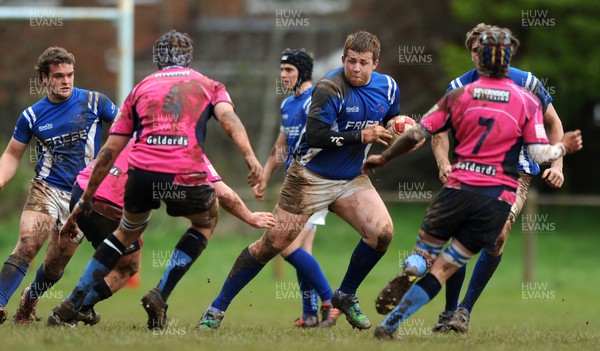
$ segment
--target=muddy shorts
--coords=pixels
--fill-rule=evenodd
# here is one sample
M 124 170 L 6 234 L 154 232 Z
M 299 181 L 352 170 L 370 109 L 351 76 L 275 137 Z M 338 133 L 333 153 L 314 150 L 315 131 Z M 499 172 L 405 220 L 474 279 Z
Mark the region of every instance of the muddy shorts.
M 278 205 L 281 209 L 294 214 L 312 214 L 319 211 L 328 209 L 329 206 L 336 201 L 342 199 L 360 191 L 374 188 L 368 176 L 362 174 L 351 180 L 333 180 L 325 178 L 309 170 L 295 161 L 293 161 L 287 171 L 285 179 L 281 189 L 280 197 Z

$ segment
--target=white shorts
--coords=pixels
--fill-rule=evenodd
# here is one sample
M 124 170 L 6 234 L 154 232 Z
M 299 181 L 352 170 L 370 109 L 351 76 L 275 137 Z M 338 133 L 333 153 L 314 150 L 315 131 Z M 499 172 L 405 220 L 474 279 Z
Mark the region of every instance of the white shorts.
M 57 230 L 59 230 L 66 221 L 70 213 L 69 209 L 69 205 L 71 194 L 67 192 L 58 189 L 49 185 L 43 181 L 34 179 L 31 183 L 28 197 L 24 206 L 24 211 L 32 211 L 48 215 L 56 219 L 57 221 Z
M 308 225 L 325 225 L 325 219 L 329 211 L 327 209 L 323 210 L 322 210 L 315 213 L 308 219 L 307 224 Z
M 325 178 L 309 170 L 294 160 L 287 170 L 285 179 L 281 189 L 280 199 L 278 205 L 281 209 L 294 214 L 313 214 L 320 211 L 328 209 L 329 205 L 337 201 L 360 191 L 374 188 L 368 176 L 362 174 L 350 180 L 333 180 Z

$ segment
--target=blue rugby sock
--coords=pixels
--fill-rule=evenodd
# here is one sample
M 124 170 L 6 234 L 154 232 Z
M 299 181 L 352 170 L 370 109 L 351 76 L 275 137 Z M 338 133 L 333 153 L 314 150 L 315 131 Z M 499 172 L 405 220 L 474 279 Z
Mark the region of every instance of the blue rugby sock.
M 29 295 L 28 297 L 30 301 L 36 300 L 44 294 L 48 290 L 54 286 L 60 279 L 63 275 L 54 280 L 48 279 L 44 273 L 44 264 L 42 263 L 36 272 L 36 276 L 30 287 Z
M 302 298 L 302 316 L 311 315 L 318 315 L 318 295 L 306 277 L 298 270 L 296 270 L 300 290 Z
M 99 302 L 109 298 L 112 294 L 110 288 L 107 284 L 105 280 L 103 279 L 91 289 L 86 296 L 84 300 L 82 309 L 92 308 Z
M 445 293 L 446 300 L 445 311 L 454 311 L 458 305 L 458 301 L 466 273 L 466 265 L 464 265 L 456 271 L 446 282 L 446 295 Z
M 225 312 L 235 296 L 256 276 L 265 265 L 260 263 L 250 255 L 248 248 L 245 248 L 239 255 L 223 285 L 220 292 L 211 305 L 211 307 L 215 308 L 221 311 Z
M 502 253 L 498 256 L 491 256 L 484 250 L 483 250 L 475 266 L 465 297 L 461 302 L 460 306 L 466 309 L 470 312 L 497 268 L 502 258 Z
M 13 254 L 9 255 L 0 272 L 0 306 L 6 306 L 8 302 L 25 277 L 29 264 L 23 259 L 16 255 Z
M 412 287 L 408 291 L 403 297 L 399 304 L 384 320 L 380 325 L 384 327 L 389 332 L 393 334 L 398 329 L 399 325 L 415 313 L 423 306 L 433 299 L 441 289 L 441 285 L 435 276 L 429 273 L 428 273 Z
M 364 279 L 385 253 L 385 251 L 378 251 L 370 247 L 361 238 L 353 253 L 349 265 L 340 287 L 339 290 L 347 294 L 355 294 L 358 288 Z
M 157 287 L 160 291 L 164 301 L 167 301 L 172 291 L 191 266 L 207 246 L 207 239 L 203 234 L 192 228 L 188 228 L 187 232 L 181 238 L 173 252 L 166 270 Z
M 99 245 L 93 257 L 89 262 L 75 288 L 67 298 L 73 303 L 76 309 L 80 309 L 82 307 L 85 297 L 91 289 L 105 277 L 116 265 L 126 248 L 112 233 Z
M 323 273 L 319 264 L 316 259 L 302 248 L 298 248 L 285 259 L 296 268 L 300 280 L 301 277 L 310 283 L 311 286 L 314 287 L 323 302 L 330 301 L 333 295 L 333 292 L 328 282 Z

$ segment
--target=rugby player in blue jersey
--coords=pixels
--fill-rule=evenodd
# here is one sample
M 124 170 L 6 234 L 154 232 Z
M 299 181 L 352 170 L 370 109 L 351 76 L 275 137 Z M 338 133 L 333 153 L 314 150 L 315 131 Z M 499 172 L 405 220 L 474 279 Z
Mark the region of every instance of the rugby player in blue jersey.
M 256 198 L 262 201 L 267 183 L 274 173 L 285 164 L 286 171 L 292 161 L 294 152 L 300 144 L 301 138 L 306 129 L 306 122 L 311 101 L 311 96 L 313 89 L 312 77 L 313 57 L 303 49 L 286 49 L 282 54 L 280 62 L 280 71 L 281 85 L 292 94 L 283 101 L 281 105 L 282 120 L 279 134 L 264 167 L 264 176 L 263 181 L 253 188 Z M 312 255 L 312 245 L 316 232 L 317 225 L 324 225 L 326 216 L 328 211 L 325 209 L 314 214 L 309 218 L 306 225 L 295 240 L 281 254 L 286 260 L 296 268 L 299 285 L 303 303 L 303 312 L 302 317 L 296 320 L 296 327 L 328 327 L 334 325 L 340 312 L 331 306 L 331 299 L 333 292 L 318 263 Z M 318 300 L 321 296 L 321 322 L 318 317 L 319 311 Z M 314 287 L 308 280 L 307 275 L 312 275 L 312 280 L 318 284 Z
M 37 165 L 20 221 L 19 237 L 16 246 L 5 262 L 0 272 L 0 324 L 6 320 L 7 312 L 4 307 L 23 280 L 29 265 L 48 238 L 49 240 L 47 251 L 60 250 L 58 236 L 59 230 L 69 214 L 69 201 L 73 184 L 78 173 L 95 158 L 101 146 L 102 122 L 111 123 L 120 110 L 103 94 L 74 87 L 74 56 L 61 47 L 50 47 L 40 56 L 36 67 L 37 73 L 47 91 L 47 96 L 25 109 L 17 121 L 13 136 L 0 160 L 0 190 L 13 178 L 30 141 L 35 138 L 36 143 Z M 21 304 L 26 299 L 35 300 L 59 280 L 63 272 L 63 265 L 45 261 L 36 272 L 36 285 L 23 291 Z M 15 313 L 14 322 L 27 322 L 32 318 Z
M 325 209 L 329 209 L 356 229 L 362 237 L 352 254 L 348 268 L 339 289 L 334 292 L 331 305 L 344 313 L 352 326 L 361 329 L 370 328 L 371 324 L 366 315 L 361 312 L 356 292 L 362 282 L 386 251 L 393 237 L 393 223 L 384 203 L 366 175 L 362 174 L 361 167 L 371 144 L 375 142 L 386 145 L 392 136 L 382 125 L 388 119 L 399 114 L 399 90 L 395 81 L 389 76 L 374 72 L 378 64 L 380 44 L 375 35 L 361 30 L 348 36 L 345 43 L 342 59 L 343 67 L 330 72 L 315 85 L 306 127 L 306 132 L 286 174 L 279 201 L 274 210 L 277 224 L 239 255 L 218 296 L 200 319 L 198 329 L 202 330 L 218 328 L 231 301 L 260 271 L 268 261 L 281 252 L 297 237 L 311 215 Z

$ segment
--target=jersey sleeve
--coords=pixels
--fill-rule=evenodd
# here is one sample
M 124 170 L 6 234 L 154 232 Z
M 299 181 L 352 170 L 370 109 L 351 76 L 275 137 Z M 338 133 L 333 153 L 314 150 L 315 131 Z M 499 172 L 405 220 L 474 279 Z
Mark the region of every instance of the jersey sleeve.
M 103 94 L 99 93 L 99 105 L 98 112 L 99 118 L 103 121 L 111 124 L 118 114 L 119 110 L 117 106 L 107 97 Z
M 224 85 L 218 82 L 214 82 L 214 92 L 211 100 L 211 104 L 214 106 L 219 103 L 224 102 L 228 103 L 235 107 Z
M 538 98 L 542 105 L 542 111 L 545 112 L 549 104 L 552 103 L 553 99 L 541 81 L 531 73 L 529 71 L 527 77 L 524 87 L 531 92 Z
M 203 154 L 202 157 L 204 162 L 205 168 L 205 170 L 207 174 L 207 179 L 210 183 L 214 183 L 222 180 L 220 176 L 206 155 L 207 154 Z
M 386 116 L 388 119 L 392 117 L 396 116 L 400 114 L 400 91 L 398 87 L 396 82 L 391 77 L 386 75 L 386 77 L 388 80 L 388 101 L 390 101 L 390 108 Z
M 29 143 L 32 137 L 31 129 L 32 125 L 31 119 L 28 114 L 29 113 L 33 114 L 33 111 L 30 107 L 21 114 L 17 121 L 13 134 L 13 138 L 19 142 L 25 144 Z
M 312 96 L 312 100 L 307 117 L 312 118 L 322 121 L 328 125 L 333 125 L 336 120 L 338 113 L 342 109 L 341 94 L 332 81 L 328 80 L 320 80 L 313 90 Z
M 547 144 L 549 143 L 543 122 L 543 116 L 541 108 L 539 103 L 532 98 L 527 101 L 526 102 L 527 119 L 523 128 L 523 144 Z

